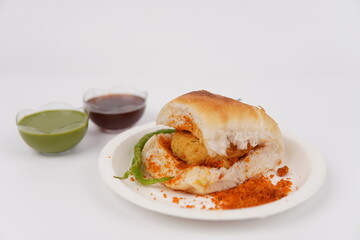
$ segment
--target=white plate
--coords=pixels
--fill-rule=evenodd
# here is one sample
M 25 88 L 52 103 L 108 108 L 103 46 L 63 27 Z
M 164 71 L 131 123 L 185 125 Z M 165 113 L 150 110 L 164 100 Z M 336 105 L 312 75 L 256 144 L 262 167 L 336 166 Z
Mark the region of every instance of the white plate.
M 288 196 L 274 202 L 254 207 L 230 210 L 209 210 L 199 209 L 204 205 L 210 208 L 211 201 L 188 194 L 170 190 L 160 184 L 148 186 L 143 186 L 135 181 L 129 179 L 121 180 L 113 178 L 113 176 L 121 176 L 129 167 L 132 159 L 134 146 L 141 137 L 145 134 L 164 127 L 155 126 L 155 122 L 128 129 L 115 137 L 105 145 L 100 154 L 98 163 L 100 172 L 106 183 L 111 189 L 124 198 L 133 203 L 139 206 L 149 210 L 173 216 L 191 219 L 212 220 L 234 220 L 254 218 L 261 218 L 285 211 L 297 205 L 311 197 L 320 187 L 323 182 L 326 170 L 325 163 L 318 153 L 309 145 L 296 137 L 283 133 L 286 150 L 285 158 L 286 164 L 290 169 L 289 174 L 285 177 L 289 177 L 293 183 L 293 190 Z M 177 204 L 172 201 L 174 197 L 182 197 L 185 198 Z M 186 208 L 186 205 L 196 206 L 193 208 Z

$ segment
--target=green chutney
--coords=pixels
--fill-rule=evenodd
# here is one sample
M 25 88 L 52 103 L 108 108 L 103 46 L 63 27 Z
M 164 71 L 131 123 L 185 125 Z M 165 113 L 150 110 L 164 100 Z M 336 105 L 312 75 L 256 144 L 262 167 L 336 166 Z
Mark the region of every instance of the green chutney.
M 17 123 L 19 131 L 24 141 L 31 147 L 37 151 L 44 153 L 57 153 L 64 152 L 72 148 L 80 142 L 86 133 L 88 125 L 88 115 L 80 111 L 72 110 L 47 110 L 45 111 L 37 112 L 26 116 L 19 120 Z

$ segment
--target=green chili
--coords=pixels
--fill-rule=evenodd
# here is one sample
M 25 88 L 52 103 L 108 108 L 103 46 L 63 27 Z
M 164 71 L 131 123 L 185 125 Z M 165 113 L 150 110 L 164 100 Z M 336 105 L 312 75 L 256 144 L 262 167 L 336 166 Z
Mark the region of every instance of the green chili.
M 142 184 L 145 185 L 149 185 L 157 183 L 160 183 L 171 179 L 174 177 L 165 177 L 157 179 L 146 179 L 144 175 L 141 170 L 141 164 L 142 162 L 141 157 L 141 153 L 146 143 L 152 136 L 163 133 L 171 133 L 175 132 L 175 129 L 163 129 L 144 135 L 135 146 L 134 149 L 134 155 L 132 160 L 132 164 L 130 168 L 122 177 L 114 176 L 114 178 L 120 179 L 124 179 L 128 178 L 130 174 L 133 174 L 136 180 Z

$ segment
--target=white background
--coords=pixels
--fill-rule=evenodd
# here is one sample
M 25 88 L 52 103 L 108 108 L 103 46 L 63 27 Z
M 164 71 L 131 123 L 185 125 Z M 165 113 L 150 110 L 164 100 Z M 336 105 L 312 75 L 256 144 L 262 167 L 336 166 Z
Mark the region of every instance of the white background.
M 360 189 L 359 184 L 360 152 L 360 2 L 353 0 L 313 0 L 293 1 L 289 0 L 209 1 L 178 1 L 66 0 L 62 1 L 0 0 L 0 120 L 1 126 L 0 151 L 0 239 L 182 239 L 360 239 Z M 91 122 L 87 135 L 74 150 L 64 155 L 51 157 L 38 154 L 25 145 L 17 132 L 15 118 L 17 111 L 26 108 L 37 108 L 50 101 L 64 101 L 80 108 L 83 92 L 92 87 L 105 88 L 115 84 L 131 85 L 149 91 L 147 110 L 137 125 L 153 121 L 157 113 L 166 102 L 179 95 L 192 90 L 205 89 L 234 98 L 242 98 L 244 102 L 263 106 L 284 131 L 290 131 L 304 138 L 316 148 L 327 162 L 328 172 L 324 185 L 314 197 L 292 210 L 264 219 L 228 222 L 207 222 L 179 219 L 150 212 L 127 202 L 112 192 L 101 179 L 97 167 L 97 157 L 104 144 L 116 135 L 101 133 Z

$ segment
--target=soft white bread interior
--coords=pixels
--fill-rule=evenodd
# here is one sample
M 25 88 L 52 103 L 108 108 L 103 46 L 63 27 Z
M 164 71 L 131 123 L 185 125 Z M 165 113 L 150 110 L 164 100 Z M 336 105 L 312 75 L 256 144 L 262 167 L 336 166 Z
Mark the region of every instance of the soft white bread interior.
M 280 131 L 276 123 L 265 112 L 262 108 L 249 105 L 229 98 L 203 91 L 196 91 L 181 96 L 173 100 L 164 106 L 158 115 L 157 124 L 162 124 L 174 128 L 178 131 L 188 131 L 198 138 L 205 146 L 210 156 L 216 158 L 216 156 L 226 156 L 228 147 L 235 146 L 239 149 L 247 149 L 250 144 L 253 148 L 240 159 L 229 167 L 212 167 L 200 165 L 185 165 L 176 157 L 172 153 L 168 145 L 174 134 L 165 134 L 154 136 L 146 143 L 142 153 L 142 158 L 146 171 L 155 178 L 170 176 L 175 178 L 163 183 L 170 188 L 197 194 L 206 194 L 234 187 L 249 178 L 258 176 L 276 168 L 283 162 L 283 155 L 284 149 Z

